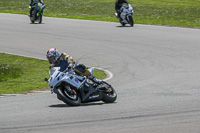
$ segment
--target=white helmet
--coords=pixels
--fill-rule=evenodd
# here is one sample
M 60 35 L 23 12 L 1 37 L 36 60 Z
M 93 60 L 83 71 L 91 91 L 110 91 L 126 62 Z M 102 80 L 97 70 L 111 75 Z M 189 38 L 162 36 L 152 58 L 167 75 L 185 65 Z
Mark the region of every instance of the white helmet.
M 56 63 L 60 56 L 59 52 L 55 49 L 57 48 L 52 48 L 48 50 L 46 55 L 48 60 L 50 64 L 52 64 Z

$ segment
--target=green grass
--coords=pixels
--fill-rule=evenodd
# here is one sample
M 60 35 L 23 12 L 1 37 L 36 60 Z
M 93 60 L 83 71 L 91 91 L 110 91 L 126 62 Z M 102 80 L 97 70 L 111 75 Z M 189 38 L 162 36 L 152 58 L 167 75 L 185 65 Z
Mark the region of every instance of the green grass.
M 22 73 L 21 69 L 18 68 L 13 65 L 4 64 L 0 64 L 0 73 L 1 71 L 0 78 L 0 82 L 3 82 L 8 80 L 13 79 L 20 77 L 23 73 Z
M 33 58 L 26 57 L 14 55 L 4 53 L 0 53 L 0 94 L 7 94 L 22 93 L 27 92 L 32 90 L 43 89 L 47 89 L 48 87 L 48 83 L 43 80 L 47 77 L 49 77 L 48 72 L 49 64 L 46 60 L 42 60 Z M 107 76 L 102 70 L 97 70 L 96 68 L 93 75 L 101 79 L 105 78 Z
M 135 12 L 134 17 L 135 23 L 142 24 L 168 25 L 174 26 L 195 27 L 200 27 L 200 0 L 128 0 L 134 7 Z M 80 19 L 86 19 L 90 20 L 107 21 L 118 22 L 114 15 L 115 10 L 114 5 L 115 0 L 55 0 L 43 0 L 46 6 L 44 13 L 44 16 Z M 29 0 L 0 0 L 0 12 L 8 13 L 27 14 L 29 13 L 28 4 L 29 6 Z

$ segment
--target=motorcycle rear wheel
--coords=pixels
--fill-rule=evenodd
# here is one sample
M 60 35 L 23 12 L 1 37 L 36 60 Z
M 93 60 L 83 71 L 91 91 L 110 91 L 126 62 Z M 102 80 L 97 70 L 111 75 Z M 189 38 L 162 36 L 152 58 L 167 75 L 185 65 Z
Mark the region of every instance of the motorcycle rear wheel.
M 106 103 L 113 103 L 117 98 L 117 94 L 113 87 L 111 85 L 110 87 L 111 91 L 109 92 L 103 92 L 102 95 L 102 101 Z
M 31 11 L 32 17 L 30 17 L 31 24 L 32 23 L 36 22 L 35 21 L 33 15 L 34 17 L 34 13 L 32 12 Z
M 30 19 L 31 23 L 34 23 L 35 22 L 31 17 Z
M 64 88 L 62 87 L 58 87 L 57 91 L 58 89 L 57 94 L 57 98 L 58 96 L 60 101 L 61 100 L 65 103 L 71 106 L 79 106 L 81 102 L 81 100 L 78 94 L 77 94 L 75 99 L 73 99 L 68 95 L 66 95 L 66 90 L 64 93 Z
M 120 24 L 123 26 L 125 26 L 125 23 L 120 21 Z

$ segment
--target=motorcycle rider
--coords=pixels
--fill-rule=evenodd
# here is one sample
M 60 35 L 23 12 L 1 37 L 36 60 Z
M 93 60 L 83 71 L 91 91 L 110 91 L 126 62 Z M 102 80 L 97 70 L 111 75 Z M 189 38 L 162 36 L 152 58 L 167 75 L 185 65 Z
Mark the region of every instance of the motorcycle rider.
M 30 17 L 32 17 L 32 12 L 34 8 L 32 7 L 36 4 L 41 3 L 43 6 L 44 4 L 42 0 L 30 0 L 29 6 L 30 5 L 31 6 L 30 13 Z
M 49 68 L 50 69 L 54 67 L 60 67 L 60 71 L 64 71 L 68 68 L 70 68 L 73 63 L 74 65 L 74 62 L 73 57 L 65 53 L 61 53 L 61 55 L 56 48 L 50 48 L 47 52 L 46 56 L 50 64 L 51 64 Z M 100 84 L 101 81 L 99 80 L 97 80 L 97 78 L 93 76 L 90 72 L 86 67 L 86 66 L 82 64 L 77 64 L 79 65 L 75 66 L 74 71 L 75 71 L 77 75 L 81 76 L 85 76 L 87 77 L 95 83 L 98 84 Z
M 129 3 L 125 0 L 116 0 L 115 5 L 115 9 L 117 13 L 119 18 L 120 18 L 120 22 L 122 20 L 121 15 L 120 17 L 121 13 L 120 9 L 124 3 L 128 4 Z

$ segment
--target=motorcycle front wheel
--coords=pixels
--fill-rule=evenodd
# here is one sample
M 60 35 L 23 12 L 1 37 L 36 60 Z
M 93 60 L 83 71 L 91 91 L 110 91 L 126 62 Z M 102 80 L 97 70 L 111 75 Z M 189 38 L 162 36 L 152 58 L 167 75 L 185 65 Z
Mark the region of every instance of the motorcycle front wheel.
M 68 92 L 62 87 L 58 87 L 57 90 L 57 98 L 58 96 L 60 101 L 61 100 L 65 103 L 71 106 L 79 106 L 81 102 L 81 100 L 78 94 L 77 93 L 72 95 L 73 94 L 69 94 L 69 92 Z
M 42 23 L 42 14 L 40 12 L 38 18 L 38 23 Z
M 129 23 L 132 28 L 134 25 L 134 21 L 132 16 L 129 16 Z

